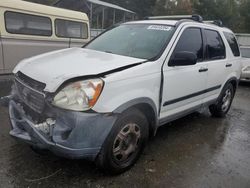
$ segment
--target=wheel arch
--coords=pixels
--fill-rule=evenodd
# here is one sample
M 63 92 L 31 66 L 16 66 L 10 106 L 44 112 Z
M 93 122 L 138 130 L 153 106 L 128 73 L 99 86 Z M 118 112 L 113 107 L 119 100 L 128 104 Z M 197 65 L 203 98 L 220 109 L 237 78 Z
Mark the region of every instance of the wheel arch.
M 231 77 L 231 78 L 227 80 L 223 87 L 223 88 L 227 86 L 228 84 L 232 84 L 234 88 L 234 90 L 236 90 L 238 86 L 239 82 L 239 78 L 238 80 L 237 77 Z
M 114 109 L 113 113 L 117 113 L 119 114 L 132 108 L 136 108 L 142 112 L 144 114 L 148 121 L 149 125 L 149 135 L 151 136 L 155 135 L 158 125 L 158 119 L 157 108 L 153 101 L 151 99 L 147 98 L 140 98 L 129 101 L 120 106 L 115 110 Z

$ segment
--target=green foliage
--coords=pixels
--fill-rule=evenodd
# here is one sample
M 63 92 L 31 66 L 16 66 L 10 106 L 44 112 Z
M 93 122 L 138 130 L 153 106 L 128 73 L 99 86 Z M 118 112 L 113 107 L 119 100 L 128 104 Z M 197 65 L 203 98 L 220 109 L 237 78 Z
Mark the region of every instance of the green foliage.
M 246 32 L 250 33 L 250 0 L 102 0 L 104 1 L 119 5 L 132 11 L 136 12 L 139 18 L 143 18 L 147 16 L 156 15 L 168 15 L 189 14 L 196 13 L 201 15 L 206 20 L 222 20 L 225 26 L 230 28 L 235 32 Z M 51 4 L 57 0 L 26 0 L 28 1 L 40 3 L 45 4 Z
M 152 11 L 155 5 L 156 1 L 157 0 L 104 0 L 104 1 L 118 5 L 133 11 L 136 12 L 139 17 L 139 18 L 143 18 L 147 16 L 152 15 Z
M 200 1 L 196 1 L 193 5 L 194 9 L 194 13 L 196 13 L 202 15 L 205 20 L 215 20 L 217 19 L 222 20 L 224 25 L 236 31 L 239 29 L 240 22 L 238 21 L 240 20 L 239 5 L 235 0 L 198 0 Z
M 250 0 L 245 0 L 245 2 L 244 0 L 240 6 L 240 16 L 241 24 L 240 22 L 241 30 L 239 31 L 243 32 L 247 32 L 250 33 Z

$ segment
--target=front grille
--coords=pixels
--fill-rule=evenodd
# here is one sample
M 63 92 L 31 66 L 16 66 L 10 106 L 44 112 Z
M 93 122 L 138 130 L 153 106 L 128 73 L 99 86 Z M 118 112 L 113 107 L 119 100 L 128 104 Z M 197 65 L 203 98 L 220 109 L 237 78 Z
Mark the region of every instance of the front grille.
M 21 72 L 19 71 L 15 76 L 17 79 L 29 86 L 34 89 L 39 91 L 43 91 L 46 86 L 47 85 L 43 83 L 35 80 L 27 76 Z
M 37 91 L 37 90 L 32 87 L 29 85 L 34 82 L 26 79 L 24 83 L 24 81 L 19 79 L 19 77 L 16 77 L 15 79 L 15 83 L 18 94 L 21 100 L 28 106 L 33 110 L 39 113 L 42 113 L 44 109 L 45 105 L 45 94 L 40 91 Z M 27 80 L 27 84 L 26 82 Z

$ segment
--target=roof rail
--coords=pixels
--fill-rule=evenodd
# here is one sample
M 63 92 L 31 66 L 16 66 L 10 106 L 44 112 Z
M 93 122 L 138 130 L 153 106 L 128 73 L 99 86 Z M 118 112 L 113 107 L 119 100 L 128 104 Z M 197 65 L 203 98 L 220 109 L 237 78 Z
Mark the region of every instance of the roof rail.
M 146 19 L 151 20 L 178 20 L 187 19 L 199 22 L 203 22 L 203 18 L 199 15 L 195 15 L 197 14 L 193 15 L 178 15 L 162 16 L 154 16 L 146 17 Z
M 220 20 L 206 20 L 208 21 L 204 21 L 204 23 L 218 25 L 216 26 L 222 27 L 223 26 L 223 22 Z

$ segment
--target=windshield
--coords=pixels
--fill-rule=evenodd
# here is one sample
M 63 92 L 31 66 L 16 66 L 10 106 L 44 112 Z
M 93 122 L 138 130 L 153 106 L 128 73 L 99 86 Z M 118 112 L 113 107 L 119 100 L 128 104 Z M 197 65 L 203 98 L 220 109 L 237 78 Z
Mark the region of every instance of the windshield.
M 145 59 L 151 59 L 157 56 L 161 52 L 163 48 L 168 42 L 170 38 L 173 31 L 173 27 L 165 25 L 158 25 L 136 24 L 124 24 L 106 32 L 102 35 L 97 38 L 87 45 L 85 48 L 120 55 L 138 58 Z

